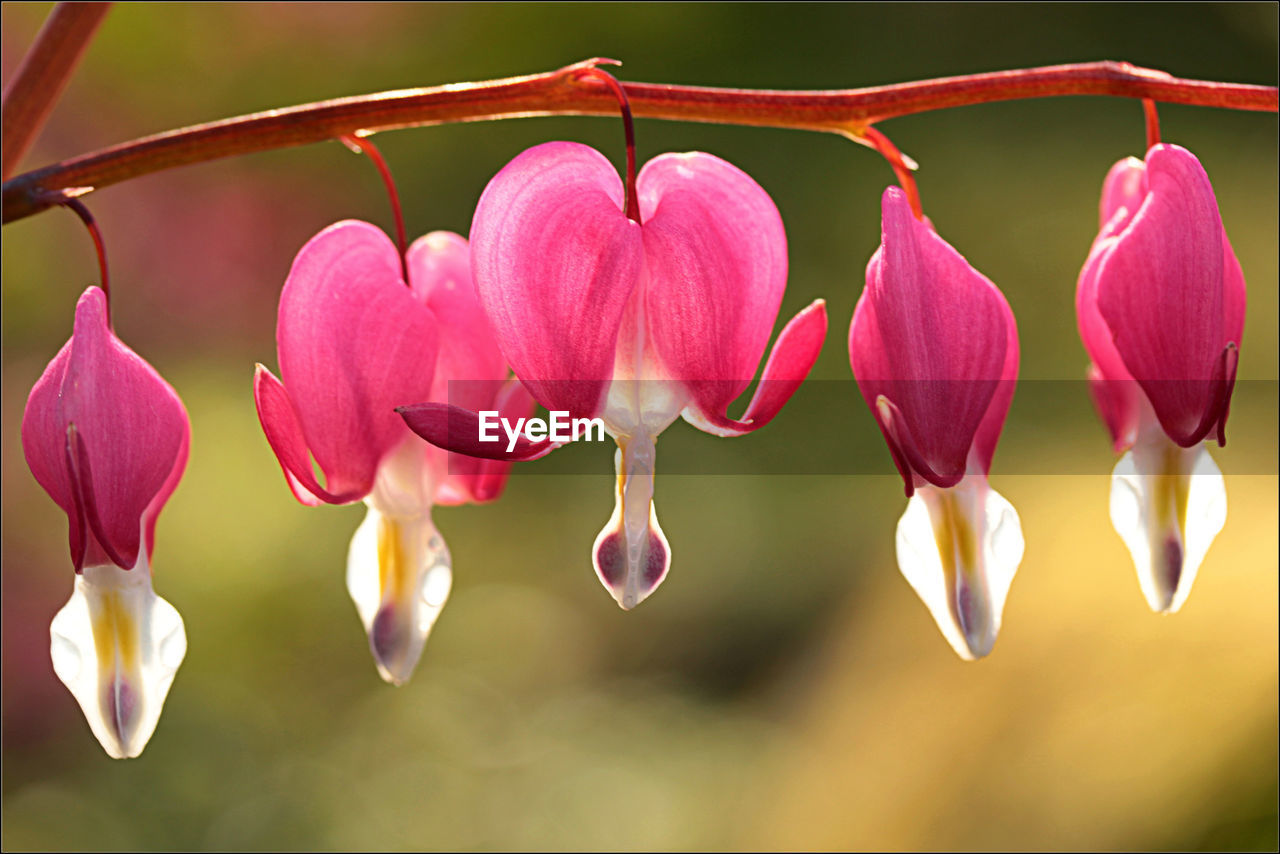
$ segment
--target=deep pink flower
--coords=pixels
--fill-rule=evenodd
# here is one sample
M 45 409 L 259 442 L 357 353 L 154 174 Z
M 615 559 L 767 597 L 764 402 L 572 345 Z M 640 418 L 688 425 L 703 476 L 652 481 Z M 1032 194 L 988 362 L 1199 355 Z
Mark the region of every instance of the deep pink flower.
M 897 530 L 897 557 L 901 571 L 930 609 L 941 630 L 958 654 L 967 659 L 987 655 L 995 641 L 1007 592 L 1022 555 L 1023 541 L 1016 511 L 986 483 L 992 458 L 1016 384 L 1019 350 L 1013 314 L 999 290 L 935 233 L 930 224 L 914 219 L 904 192 L 895 187 L 884 192 L 882 242 L 867 266 L 867 285 L 855 308 L 849 336 L 850 361 L 861 392 L 887 442 L 911 500 Z
M 1175 145 L 1155 145 L 1144 162 L 1130 157 L 1115 164 L 1105 180 L 1100 208 L 1100 230 L 1081 273 L 1076 296 L 1079 330 L 1092 362 L 1089 373 L 1092 396 L 1122 457 L 1113 476 L 1111 511 L 1113 523 L 1133 556 L 1144 594 L 1154 611 L 1173 612 L 1183 604 L 1208 547 L 1225 522 L 1226 498 L 1221 474 L 1201 443 L 1208 438 L 1223 443 L 1245 312 L 1245 282 L 1225 232 L 1213 191 L 1203 167 L 1191 153 Z
M 352 540 L 347 569 L 348 588 L 365 625 L 381 675 L 397 685 L 409 678 L 451 588 L 451 558 L 430 517 L 433 505 L 495 500 L 503 488 L 510 464 L 451 456 L 417 439 L 405 427 L 394 407 L 419 400 L 445 400 L 450 381 L 461 381 L 479 407 L 528 414 L 533 402 L 509 374 L 474 293 L 466 240 L 454 234 L 436 231 L 417 240 L 407 253 L 410 287 L 404 283 L 397 249 L 381 230 L 363 222 L 347 221 L 328 227 L 305 245 L 296 258 L 281 295 L 276 336 L 282 382 L 259 364 L 255 378 L 255 399 L 262 427 L 297 499 L 307 505 L 365 500 L 369 512 Z M 313 475 L 311 458 L 325 475 L 324 486 Z
M 490 181 L 478 204 L 471 232 L 475 284 L 503 352 L 517 376 L 544 407 L 578 418 L 599 417 L 619 446 L 615 514 L 596 540 L 592 558 L 601 581 L 623 608 L 632 608 L 656 589 L 670 566 L 670 551 L 652 507 L 655 439 L 679 416 L 714 436 L 740 435 L 768 424 L 806 376 L 820 349 L 826 328 L 825 305 L 819 300 L 794 317 L 779 336 L 756 391 L 741 421 L 727 417 L 726 408 L 751 382 L 771 334 L 786 284 L 787 253 L 781 218 L 766 192 L 741 170 L 707 153 L 667 154 L 646 163 L 637 180 L 641 225 L 623 214 L 624 186 L 608 160 L 590 147 L 556 141 L 531 148 L 515 158 Z M 413 406 L 403 412 L 410 427 L 434 443 L 481 457 L 530 459 L 559 446 L 550 440 L 522 440 L 515 448 L 479 442 L 478 415 L 464 406 Z
M 46 369 L 29 395 L 22 426 L 22 444 L 31 473 L 68 516 L 71 557 L 77 573 L 73 595 L 51 623 L 51 651 L 55 672 L 75 696 L 100 744 L 115 759 L 138 756 L 154 731 L 169 688 L 186 651 L 186 635 L 178 611 L 153 592 L 151 573 L 156 518 L 182 477 L 191 438 L 188 417 L 178 396 L 153 368 L 122 343 L 109 328 L 105 293 L 91 286 L 77 303 L 73 334 Z

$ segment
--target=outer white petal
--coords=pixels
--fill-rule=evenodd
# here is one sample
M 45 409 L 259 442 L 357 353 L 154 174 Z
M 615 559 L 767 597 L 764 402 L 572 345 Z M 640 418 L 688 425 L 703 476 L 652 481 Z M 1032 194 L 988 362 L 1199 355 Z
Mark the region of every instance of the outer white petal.
M 428 514 L 410 518 L 387 516 L 366 499 L 369 509 L 364 520 L 353 536 L 348 554 L 347 587 L 366 631 L 379 672 L 384 680 L 399 686 L 408 680 L 417 664 L 428 636 L 445 605 L 452 586 L 451 556 Z
M 1225 523 L 1227 511 L 1225 484 L 1220 471 L 1203 445 L 1184 450 L 1162 435 L 1140 443 L 1118 461 L 1112 476 L 1110 507 L 1111 522 L 1131 553 L 1144 597 L 1155 612 L 1175 613 L 1186 600 L 1208 548 Z
M 433 468 L 425 444 L 410 436 L 380 462 L 374 488 L 365 501 L 369 511 L 352 538 L 348 554 L 347 587 L 367 634 L 380 676 L 392 684 L 401 685 L 409 679 L 420 657 L 427 638 L 448 599 L 452 583 L 450 552 L 432 522 L 431 513 L 436 480 L 442 474 Z
M 1005 499 L 987 485 L 982 476 L 969 476 L 950 490 L 927 486 L 915 492 L 897 526 L 896 549 L 900 571 L 928 608 L 945 638 L 960 657 L 969 661 L 987 655 L 993 647 L 1001 625 L 1003 608 L 1014 576 L 1023 556 L 1024 542 L 1017 513 Z
M 51 656 L 55 673 L 77 699 L 94 735 L 112 758 L 134 758 L 141 753 L 156 728 L 167 694 L 188 647 L 183 622 L 173 605 L 155 595 L 145 551 L 134 568 L 127 571 L 112 565 L 87 567 L 76 577 L 74 590 L 67 604 L 56 614 L 50 626 Z

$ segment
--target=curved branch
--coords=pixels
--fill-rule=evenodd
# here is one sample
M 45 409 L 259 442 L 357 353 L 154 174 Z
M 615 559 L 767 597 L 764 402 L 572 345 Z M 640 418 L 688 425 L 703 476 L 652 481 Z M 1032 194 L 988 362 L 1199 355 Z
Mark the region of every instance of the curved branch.
M 232 156 L 317 142 L 352 134 L 464 121 L 554 115 L 614 115 L 616 99 L 605 84 L 579 73 L 601 61 L 592 59 L 550 72 L 500 80 L 379 93 L 289 107 L 166 132 L 77 157 L 14 178 L 3 184 L 3 223 L 27 217 L 56 203 L 58 192 L 74 188 L 86 192 L 160 170 Z M 850 90 L 808 91 L 751 90 L 636 83 L 623 84 L 635 115 L 640 117 L 825 131 L 857 138 L 874 122 L 911 113 L 1001 100 L 1066 95 L 1107 95 L 1195 105 L 1277 112 L 1276 87 L 1177 79 L 1161 72 L 1117 62 L 1096 62 L 962 76 Z
M 9 178 L 41 129 L 79 62 L 82 55 L 112 3 L 64 3 L 55 7 L 40 30 L 33 45 L 3 93 L 0 123 L 3 127 L 0 160 L 0 173 L 5 179 Z

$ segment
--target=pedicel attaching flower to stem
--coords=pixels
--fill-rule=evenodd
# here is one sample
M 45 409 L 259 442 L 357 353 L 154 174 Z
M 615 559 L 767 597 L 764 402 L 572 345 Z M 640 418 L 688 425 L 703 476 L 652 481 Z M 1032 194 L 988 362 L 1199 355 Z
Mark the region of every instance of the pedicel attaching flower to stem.
M 1110 504 L 1111 521 L 1132 555 L 1144 596 L 1154 612 L 1175 613 L 1186 600 L 1199 567 L 1227 516 L 1224 479 L 1204 444 L 1210 439 L 1225 445 L 1225 426 L 1235 379 L 1246 301 L 1244 276 L 1226 234 L 1210 180 L 1197 158 L 1184 148 L 1160 143 L 1155 135 L 1144 162 L 1131 157 L 1114 164 L 1104 183 L 1100 208 L 1100 230 L 1080 275 L 1077 294 L 1079 332 L 1091 360 L 1089 376 L 1093 401 L 1112 435 L 1114 451 L 1123 454 L 1113 471 Z
M 593 545 L 593 562 L 600 581 L 624 610 L 649 597 L 667 574 L 672 556 L 653 507 L 656 439 L 678 416 L 716 436 L 739 436 L 768 424 L 807 375 L 826 335 L 825 305 L 820 299 L 798 314 L 780 334 L 743 419 L 728 418 L 725 408 L 749 386 L 770 337 L 786 284 L 786 241 L 780 216 L 766 192 L 743 171 L 708 153 L 666 154 L 647 163 L 636 179 L 630 114 L 617 81 L 605 74 L 622 103 L 628 143 L 626 186 L 608 160 L 594 149 L 568 141 L 542 144 L 519 154 L 490 181 L 479 200 L 471 231 L 473 269 L 479 296 L 505 357 L 534 398 L 552 412 L 566 412 L 574 418 L 599 418 L 617 443 L 615 510 Z M 559 446 L 550 439 L 522 439 L 511 452 L 503 444 L 481 442 L 479 413 L 457 405 L 426 404 L 401 409 L 407 424 L 429 441 L 452 450 L 494 458 L 533 459 Z
M 182 619 L 172 605 L 155 595 L 151 581 L 156 519 L 180 480 L 188 458 L 191 431 L 184 406 L 170 385 L 149 365 L 116 337 L 109 324 L 107 292 L 90 286 L 77 302 L 72 336 L 52 360 L 31 391 L 22 421 L 22 443 L 28 466 L 38 482 L 68 516 L 70 552 L 76 575 L 73 593 L 50 625 L 53 671 L 74 695 L 99 743 L 114 759 L 139 756 L 156 728 L 163 704 L 188 646 Z M 62 201 L 85 219 L 99 251 L 103 285 L 107 284 L 105 256 L 96 226 L 81 204 L 72 199 Z
M 450 380 L 466 380 L 475 406 L 517 417 L 531 413 L 534 403 L 510 375 L 473 291 L 467 241 L 455 234 L 436 231 L 416 240 L 404 257 L 381 230 L 364 222 L 344 221 L 328 227 L 305 244 L 296 258 L 280 297 L 277 332 L 280 380 L 260 364 L 255 375 L 255 400 L 262 427 L 297 500 L 308 505 L 366 502 L 368 513 L 352 539 L 347 562 L 347 586 L 367 633 L 379 672 L 386 681 L 400 685 L 410 677 L 452 587 L 451 557 L 431 518 L 434 505 L 494 501 L 503 490 L 509 463 L 450 457 L 409 433 L 394 408 L 411 400 L 445 400 Z M 325 477 L 323 487 L 312 472 L 312 457 Z
M 1013 315 L 1001 292 L 937 234 L 926 220 L 914 218 L 907 192 L 892 186 L 882 196 L 882 242 L 867 266 L 866 287 L 856 305 L 849 334 L 849 355 L 859 389 L 883 433 L 910 500 L 897 528 L 896 547 L 898 567 L 931 612 L 945 638 L 963 659 L 977 659 L 991 652 L 1000 627 L 1004 602 L 1024 549 L 1019 519 L 1012 506 L 987 484 L 991 461 L 1016 385 L 1020 349 Z

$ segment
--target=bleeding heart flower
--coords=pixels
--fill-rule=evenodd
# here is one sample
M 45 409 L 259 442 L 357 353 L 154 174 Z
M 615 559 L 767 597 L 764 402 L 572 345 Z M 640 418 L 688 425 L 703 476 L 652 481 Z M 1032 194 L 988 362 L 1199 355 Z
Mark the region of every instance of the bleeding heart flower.
M 770 337 L 785 287 L 787 271 L 786 241 L 780 216 L 766 192 L 741 170 L 707 153 L 667 154 L 650 161 L 638 175 L 639 222 L 626 217 L 623 182 L 605 157 L 584 145 L 555 141 L 522 152 L 490 181 L 478 204 L 471 231 L 473 269 L 480 298 L 502 350 L 517 376 L 544 407 L 580 418 L 599 417 L 618 444 L 616 506 L 612 517 L 595 541 L 593 560 L 599 579 L 623 608 L 632 608 L 655 590 L 670 568 L 670 551 L 652 505 L 656 437 L 679 416 L 714 436 L 742 435 L 768 424 L 807 375 L 826 335 L 825 305 L 819 300 L 798 314 L 781 332 L 743 420 L 729 419 L 725 408 L 749 386 Z M 429 404 L 404 408 L 405 422 L 434 444 L 481 457 L 530 460 L 559 446 L 549 439 L 521 441 L 509 452 L 503 444 L 481 443 L 478 414 L 465 406 Z
M 186 650 L 185 630 L 179 613 L 152 590 L 155 521 L 181 477 L 188 458 L 190 423 L 179 397 L 157 372 L 116 337 L 107 324 L 107 296 L 97 286 L 88 288 L 77 303 L 73 334 L 43 373 L 30 394 L 22 423 L 22 442 L 27 462 L 37 481 L 68 515 L 70 552 L 77 573 L 73 595 L 51 622 L 51 654 L 55 672 L 76 698 L 101 746 L 114 758 L 138 757 L 155 730 L 165 699 Z
M 899 568 L 932 613 L 943 634 L 962 658 L 973 659 L 989 654 L 998 634 L 1005 598 L 1025 548 L 1018 518 L 1010 503 L 988 486 L 987 475 L 1016 384 L 1019 355 L 1017 332 L 1012 312 L 1000 291 L 932 230 L 930 224 L 914 219 L 905 194 L 897 187 L 886 190 L 882 200 L 882 242 L 868 264 L 864 291 L 855 308 L 849 336 L 850 362 L 860 390 L 887 442 L 910 499 L 897 528 L 896 549 Z
M 1223 477 L 1201 442 L 1211 438 L 1225 444 L 1225 425 L 1235 376 L 1245 310 L 1245 284 L 1241 269 L 1225 233 L 1214 193 L 1203 167 L 1191 153 L 1175 145 L 1155 145 L 1144 162 L 1130 157 L 1115 164 L 1105 180 L 1100 208 L 1101 228 L 1078 279 L 1077 310 L 1080 333 L 1092 361 L 1089 374 L 1093 399 L 1112 435 L 1115 451 L 1124 454 L 1113 473 L 1110 511 L 1113 524 L 1131 552 L 1145 597 L 1154 611 L 1171 613 L 1181 608 L 1211 542 L 1226 521 L 1226 498 Z
M 255 400 L 262 426 L 297 499 L 306 505 L 341 504 L 363 499 L 369 511 L 352 539 L 347 566 L 347 585 L 367 632 L 380 675 L 396 685 L 409 679 L 453 582 L 449 551 L 430 518 L 434 505 L 489 501 L 499 497 L 510 464 L 451 456 L 414 438 L 397 415 L 394 407 L 414 400 L 445 400 L 450 380 L 465 380 L 477 406 L 528 415 L 534 403 L 509 374 L 474 293 L 466 240 L 454 234 L 434 231 L 412 244 L 406 258 L 410 282 L 406 287 L 397 249 L 381 230 L 363 222 L 347 221 L 328 227 L 305 245 L 296 258 L 281 295 L 276 335 L 282 382 L 260 364 L 255 375 Z M 326 479 L 322 487 L 311 469 L 312 456 Z

